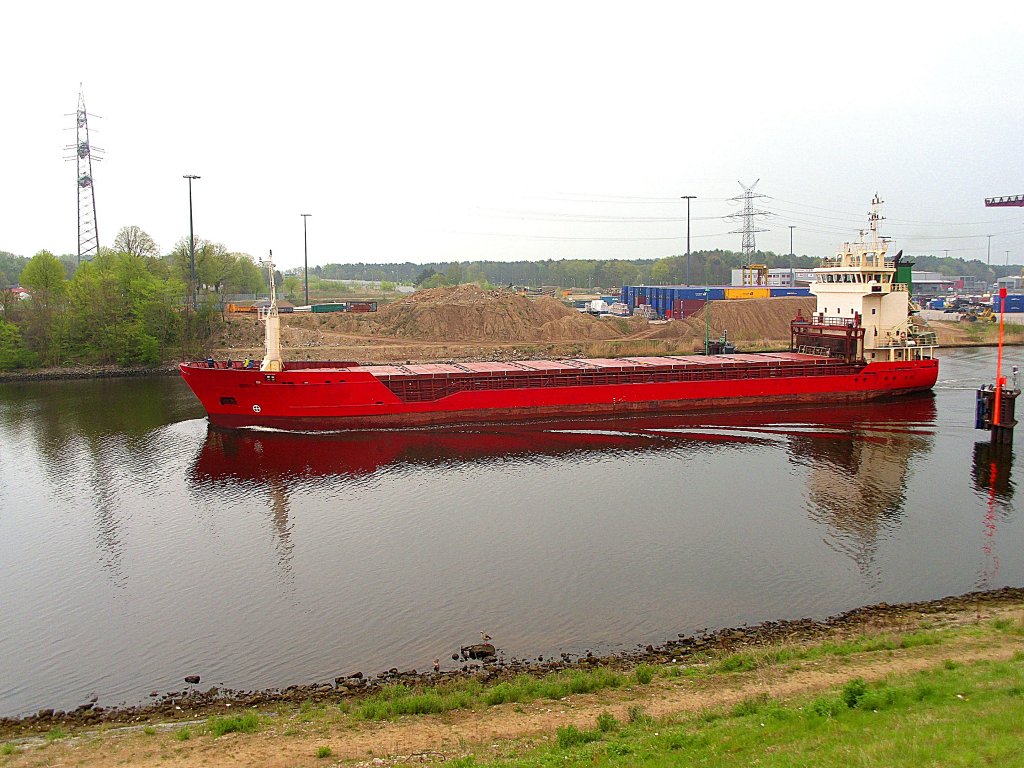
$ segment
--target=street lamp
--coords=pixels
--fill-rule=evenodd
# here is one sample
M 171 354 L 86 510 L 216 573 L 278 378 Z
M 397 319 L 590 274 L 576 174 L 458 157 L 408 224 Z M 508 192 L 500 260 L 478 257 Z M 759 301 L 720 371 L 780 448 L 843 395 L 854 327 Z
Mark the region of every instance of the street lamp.
M 189 245 L 190 259 L 190 300 L 192 308 L 195 309 L 197 301 L 197 289 L 195 267 L 195 248 L 193 222 L 192 187 L 192 181 L 200 179 L 200 175 L 188 174 L 182 177 L 188 180 L 189 194 L 189 211 L 190 233 Z
M 686 199 L 687 203 L 687 227 L 686 278 L 686 284 L 690 285 L 690 201 L 696 197 L 688 194 L 687 196 L 681 196 L 681 199 Z
M 305 301 L 305 305 L 309 306 L 308 269 L 308 250 L 306 221 L 312 214 L 301 214 L 303 219 L 304 239 L 304 271 Z
M 790 248 L 789 257 L 790 279 L 790 285 L 791 287 L 795 286 L 795 274 L 793 268 L 794 253 L 793 244 L 793 233 L 796 225 L 788 225 L 790 230 Z

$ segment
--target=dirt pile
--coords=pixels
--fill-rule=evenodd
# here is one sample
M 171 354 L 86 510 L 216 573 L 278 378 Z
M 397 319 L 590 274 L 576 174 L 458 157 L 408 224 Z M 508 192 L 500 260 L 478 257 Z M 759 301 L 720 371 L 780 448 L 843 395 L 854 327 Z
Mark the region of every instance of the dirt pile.
M 707 324 L 712 337 L 717 338 L 724 331 L 741 348 L 745 345 L 788 344 L 790 336 L 790 322 L 800 311 L 806 318 L 813 313 L 816 300 L 812 297 L 781 297 L 768 299 L 735 300 L 711 303 Z M 662 326 L 653 326 L 647 337 L 654 339 L 693 339 L 703 341 L 705 333 L 705 315 L 703 311 L 682 320 L 674 321 Z
M 526 357 L 605 356 L 675 354 L 689 354 L 703 345 L 705 326 L 703 311 L 687 319 L 649 326 L 643 318 L 600 318 L 583 314 L 549 297 L 529 298 L 502 290 L 486 291 L 472 285 L 422 291 L 373 313 L 282 314 L 282 343 L 287 359 L 350 359 L 365 362 L 388 362 L 399 359 L 420 362 L 453 359 L 522 359 Z M 779 298 L 714 302 L 710 309 L 710 333 L 716 339 L 725 330 L 742 351 L 787 347 L 790 321 L 799 309 L 805 316 L 813 312 L 814 298 Z M 263 326 L 254 316 L 232 316 L 220 339 L 214 345 L 217 357 L 240 357 L 250 354 L 262 354 Z
M 529 298 L 502 290 L 485 291 L 474 285 L 463 285 L 456 288 L 441 288 L 421 291 L 381 310 L 374 324 L 374 334 L 398 338 L 501 342 L 610 339 L 621 336 L 621 332 L 596 318 L 582 314 L 549 297 Z

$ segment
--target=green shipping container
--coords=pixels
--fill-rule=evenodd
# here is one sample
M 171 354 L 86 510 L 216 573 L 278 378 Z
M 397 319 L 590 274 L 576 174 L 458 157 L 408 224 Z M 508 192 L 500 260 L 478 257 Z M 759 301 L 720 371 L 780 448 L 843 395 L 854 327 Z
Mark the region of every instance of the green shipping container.
M 330 303 L 326 304 L 312 305 L 311 310 L 315 313 L 339 312 L 346 311 L 347 305 L 343 303 Z

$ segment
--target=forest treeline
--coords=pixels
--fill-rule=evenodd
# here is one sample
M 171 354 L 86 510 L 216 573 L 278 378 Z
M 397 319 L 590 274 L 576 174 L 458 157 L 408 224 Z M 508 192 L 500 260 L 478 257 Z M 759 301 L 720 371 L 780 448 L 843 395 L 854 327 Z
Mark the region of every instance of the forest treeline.
M 491 261 L 386 264 L 382 263 L 328 264 L 316 268 L 316 274 L 327 279 L 377 280 L 431 287 L 469 282 L 487 283 L 499 286 L 554 286 L 611 290 L 625 285 L 730 284 L 733 270 L 740 268 L 743 262 L 743 253 L 725 250 L 692 251 L 688 270 L 686 254 L 654 259 L 633 259 L 592 260 L 580 259 L 505 262 Z M 1000 277 L 1020 272 L 1018 266 L 989 266 L 979 261 L 927 256 L 914 256 L 915 270 L 938 272 L 948 276 L 962 276 L 989 283 Z M 808 269 L 819 265 L 820 258 L 816 256 L 790 256 L 771 252 L 757 252 L 755 261 L 776 268 Z

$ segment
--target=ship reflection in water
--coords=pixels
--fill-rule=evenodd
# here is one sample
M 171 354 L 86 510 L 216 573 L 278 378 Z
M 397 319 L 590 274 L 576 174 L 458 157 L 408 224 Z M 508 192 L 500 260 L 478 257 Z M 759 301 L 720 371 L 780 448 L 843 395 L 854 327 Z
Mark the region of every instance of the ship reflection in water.
M 797 407 L 766 412 L 731 411 L 715 414 L 686 414 L 641 418 L 454 427 L 448 429 L 351 432 L 320 434 L 261 431 L 224 432 L 210 427 L 190 472 L 195 493 L 206 494 L 227 488 L 268 494 L 274 529 L 283 555 L 290 551 L 288 518 L 291 494 L 314 481 L 358 482 L 398 466 L 431 467 L 455 470 L 465 466 L 519 461 L 534 462 L 544 458 L 574 460 L 675 451 L 683 454 L 713 450 L 742 450 L 770 445 L 783 446 L 792 464 L 803 469 L 808 518 L 830 529 L 830 546 L 853 559 L 862 572 L 869 572 L 877 543 L 884 531 L 898 524 L 904 510 L 908 473 L 915 458 L 926 455 L 931 448 L 936 418 L 935 398 L 929 393 L 890 401 L 830 407 Z
M 975 443 L 972 466 L 973 487 L 980 493 L 985 494 L 987 499 L 983 520 L 983 540 L 982 549 L 984 563 L 975 586 L 980 589 L 989 589 L 996 581 L 999 573 L 1000 563 L 996 544 L 999 525 L 1007 521 L 1009 515 L 1007 509 L 1013 497 L 1014 489 L 1011 474 L 1013 459 L 1012 445 L 999 445 L 986 441 Z

